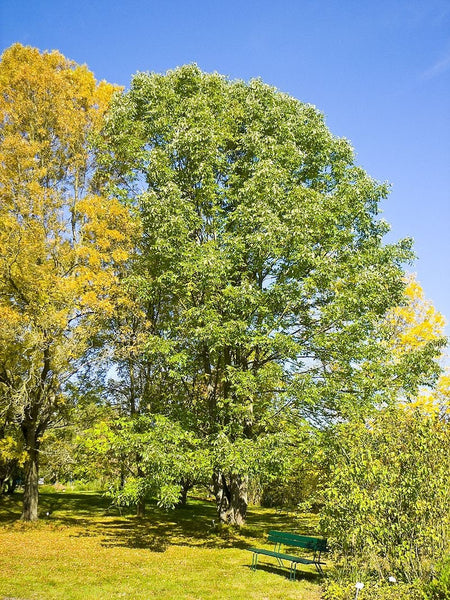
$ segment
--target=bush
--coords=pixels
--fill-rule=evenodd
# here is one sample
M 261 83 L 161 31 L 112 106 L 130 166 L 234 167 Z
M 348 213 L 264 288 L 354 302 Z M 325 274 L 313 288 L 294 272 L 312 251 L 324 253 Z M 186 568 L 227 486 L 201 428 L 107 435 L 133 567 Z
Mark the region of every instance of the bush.
M 443 555 L 448 545 L 450 493 L 447 476 L 450 471 L 450 425 L 437 417 L 399 408 L 393 408 L 378 412 L 370 421 L 344 424 L 338 429 L 330 456 L 331 476 L 325 495 L 326 504 L 322 514 L 322 525 L 342 571 L 351 575 L 355 569 L 369 579 L 373 577 L 386 580 L 391 574 L 401 581 L 412 582 L 418 579 L 425 581 L 431 577 L 433 566 Z
M 288 510 L 297 510 L 301 512 L 318 512 L 323 503 L 322 495 L 323 483 L 327 475 L 324 462 L 324 448 L 323 433 L 313 427 L 303 424 L 285 432 L 283 437 L 285 442 L 283 449 L 284 466 L 278 476 L 270 479 L 263 487 L 260 501 L 262 506 L 281 508 Z
M 437 574 L 426 589 L 426 597 L 430 600 L 446 600 L 450 599 L 450 555 L 448 555 L 440 564 L 437 570 Z
M 423 600 L 424 596 L 421 583 L 417 582 L 408 584 L 404 583 L 399 583 L 391 584 L 387 582 L 372 582 L 368 581 L 358 595 L 358 600 Z M 355 583 L 340 583 L 336 581 L 330 581 L 325 584 L 324 591 L 322 597 L 323 600 L 354 600 L 356 595 L 356 588 Z

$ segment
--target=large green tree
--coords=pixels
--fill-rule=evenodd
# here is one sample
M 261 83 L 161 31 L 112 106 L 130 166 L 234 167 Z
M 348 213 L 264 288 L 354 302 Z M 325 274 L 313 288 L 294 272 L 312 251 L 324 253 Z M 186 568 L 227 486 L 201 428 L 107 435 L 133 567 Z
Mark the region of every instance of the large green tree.
M 150 365 L 158 365 L 148 409 L 167 414 L 201 436 L 212 452 L 218 513 L 223 521 L 240 524 L 245 518 L 247 503 L 247 477 L 259 463 L 258 445 L 267 437 L 267 448 L 278 437 L 285 418 L 322 420 L 349 414 L 375 401 L 390 398 L 401 385 L 391 368 L 384 380 L 370 372 L 389 353 L 388 344 L 380 343 L 378 324 L 387 310 L 403 301 L 402 263 L 411 258 L 411 241 L 388 245 L 381 241 L 389 226 L 378 217 L 379 203 L 387 194 L 387 187 L 374 181 L 354 163 L 353 150 L 347 141 L 333 136 L 316 109 L 256 80 L 246 83 L 204 73 L 192 64 L 161 75 L 140 73 L 133 78 L 130 90 L 115 101 L 99 144 L 103 165 L 98 181 L 140 213 L 143 233 L 130 280 L 139 297 L 149 325 L 141 352 Z M 405 384 L 411 392 L 421 378 L 419 373 Z

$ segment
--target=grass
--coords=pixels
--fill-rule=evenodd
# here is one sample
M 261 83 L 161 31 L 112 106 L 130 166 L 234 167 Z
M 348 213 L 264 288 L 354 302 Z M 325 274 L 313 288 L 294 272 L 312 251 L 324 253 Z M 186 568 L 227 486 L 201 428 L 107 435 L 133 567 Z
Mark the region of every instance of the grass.
M 47 488 L 40 496 L 40 511 L 43 516 L 49 510 L 50 515 L 31 525 L 17 520 L 20 515 L 20 496 L 0 497 L 0 598 L 19 600 L 134 600 L 157 599 L 210 600 L 214 599 L 241 600 L 319 600 L 321 580 L 312 566 L 297 571 L 297 582 L 288 581 L 287 571 L 276 567 L 274 562 L 261 563 L 256 572 L 250 571 L 251 555 L 245 548 L 265 543 L 265 535 L 270 528 L 314 534 L 314 522 L 307 516 L 293 517 L 267 509 L 251 507 L 247 525 L 238 531 L 232 528 L 216 529 L 211 526 L 216 513 L 212 503 L 191 498 L 187 507 L 168 512 L 151 505 L 145 519 L 138 519 L 131 515 L 108 509 L 108 500 L 95 493 L 54 492 Z

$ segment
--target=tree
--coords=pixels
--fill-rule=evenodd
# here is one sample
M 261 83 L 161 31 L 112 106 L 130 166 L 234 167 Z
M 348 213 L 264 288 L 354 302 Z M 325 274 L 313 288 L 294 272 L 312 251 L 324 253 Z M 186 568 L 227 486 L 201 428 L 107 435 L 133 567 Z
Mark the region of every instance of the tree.
M 404 297 L 400 305 L 389 310 L 379 323 L 378 331 L 381 347 L 389 348 L 384 360 L 380 360 L 380 354 L 370 357 L 363 364 L 368 389 L 373 389 L 374 404 L 371 410 L 355 415 L 357 421 L 361 422 L 384 406 L 401 406 L 410 410 L 418 409 L 424 414 L 435 416 L 440 413 L 444 418 L 448 408 L 450 378 L 445 373 L 436 379 L 441 370 L 439 353 L 447 342 L 442 332 L 446 321 L 426 297 L 422 288 L 414 276 L 408 275 L 405 279 Z M 323 490 L 330 476 L 330 466 L 325 458 L 328 451 L 328 437 L 337 423 L 331 422 L 324 427 L 304 429 L 303 439 L 296 427 L 296 440 L 291 445 L 292 449 L 289 458 L 289 471 L 265 491 L 267 501 L 283 499 L 293 505 L 300 503 L 304 506 L 324 505 Z M 417 389 L 420 382 L 429 385 Z M 329 463 L 334 464 L 334 457 Z
M 381 325 L 382 333 L 390 355 L 389 359 L 378 372 L 378 376 L 392 379 L 392 389 L 396 397 L 403 397 L 417 403 L 418 398 L 417 393 L 418 384 L 427 385 L 436 381 L 441 372 L 439 361 L 443 348 L 446 344 L 447 340 L 444 335 L 445 319 L 425 296 L 423 289 L 414 276 L 410 275 L 405 280 L 404 300 L 400 305 L 388 311 Z
M 38 515 L 38 475 L 40 446 L 44 432 L 60 418 L 65 405 L 64 388 L 77 372 L 81 363 L 95 348 L 93 338 L 102 317 L 111 312 L 119 265 L 127 257 L 129 218 L 127 210 L 117 202 L 94 194 L 89 186 L 93 165 L 88 140 L 90 134 L 98 127 L 115 88 L 105 82 L 97 83 L 86 67 L 77 65 L 57 52 L 41 53 L 35 49 L 16 44 L 3 53 L 0 68 L 0 405 L 2 418 L 20 427 L 25 450 L 23 520 L 35 520 Z
M 172 508 L 179 503 L 184 481 L 207 481 L 210 476 L 211 464 L 208 451 L 192 433 L 185 430 L 177 423 L 160 415 L 136 415 L 132 417 L 104 419 L 89 430 L 80 438 L 80 446 L 84 463 L 95 468 L 95 463 L 102 476 L 108 473 L 108 493 L 118 507 L 134 505 L 143 508 L 136 513 L 138 517 L 144 516 L 145 500 L 149 493 L 156 497 L 160 506 Z
M 258 462 L 256 449 L 265 437 L 279 434 L 284 419 L 314 419 L 318 422 L 352 413 L 375 401 L 373 384 L 364 367 L 370 361 L 375 364 L 385 361 L 389 349 L 380 341 L 379 322 L 388 309 L 399 304 L 403 294 L 402 263 L 411 258 L 410 240 L 387 246 L 381 242 L 389 227 L 377 217 L 379 202 L 387 195 L 387 187 L 372 180 L 354 161 L 352 149 L 346 140 L 333 137 L 317 110 L 256 80 L 246 83 L 203 73 L 194 64 L 161 75 L 140 73 L 133 78 L 130 91 L 115 100 L 98 144 L 103 168 L 98 180 L 113 195 L 134 206 L 141 216 L 143 232 L 132 277 L 151 328 L 146 337 L 145 358 L 163 363 L 159 379 L 152 380 L 155 408 L 201 436 L 213 451 L 215 492 L 220 520 L 239 524 L 245 520 L 248 476 Z

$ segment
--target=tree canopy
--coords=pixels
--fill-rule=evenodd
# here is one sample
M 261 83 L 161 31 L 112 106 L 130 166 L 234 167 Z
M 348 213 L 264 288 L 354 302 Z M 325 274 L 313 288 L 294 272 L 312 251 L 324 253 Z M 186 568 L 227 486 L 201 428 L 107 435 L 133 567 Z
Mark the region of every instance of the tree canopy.
M 141 350 L 153 385 L 148 396 L 148 409 L 172 417 L 202 436 L 213 452 L 216 496 L 222 519 L 238 523 L 245 513 L 245 478 L 255 457 L 256 440 L 279 433 L 284 419 L 313 419 L 318 423 L 349 415 L 396 395 L 399 377 L 374 377 L 374 372 L 388 362 L 390 349 L 381 323 L 387 311 L 403 302 L 403 264 L 412 258 L 410 239 L 392 245 L 382 242 L 388 226 L 379 216 L 379 202 L 387 196 L 387 186 L 376 182 L 354 163 L 354 154 L 348 142 L 331 134 L 317 110 L 257 80 L 246 83 L 203 72 L 193 64 L 162 74 L 137 73 L 128 92 L 115 99 L 99 141 L 102 170 L 98 179 L 111 194 L 134 208 L 141 218 L 143 233 L 128 281 L 140 303 L 149 325 Z M 426 380 L 419 368 L 400 380 L 409 394 Z

